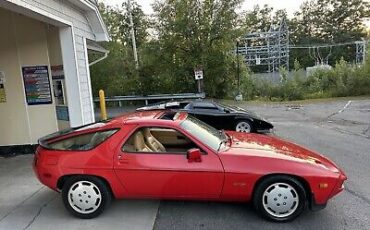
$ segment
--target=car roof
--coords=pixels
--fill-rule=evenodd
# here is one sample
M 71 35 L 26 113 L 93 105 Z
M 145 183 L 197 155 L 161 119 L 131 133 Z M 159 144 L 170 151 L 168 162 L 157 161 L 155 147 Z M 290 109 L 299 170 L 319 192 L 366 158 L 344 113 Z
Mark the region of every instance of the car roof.
M 78 127 L 71 128 L 59 131 L 46 136 L 39 139 L 39 144 L 44 145 L 49 141 L 54 141 L 63 139 L 74 136 L 82 135 L 86 133 L 97 132 L 114 129 L 119 129 L 126 124 L 147 125 L 161 125 L 172 126 L 179 123 L 187 118 L 187 113 L 183 112 L 176 113 L 168 111 L 158 110 L 151 110 L 149 111 L 141 111 L 125 113 L 117 117 L 110 120 L 98 121 L 98 122 L 85 125 Z M 169 115 L 168 119 L 162 118 L 166 115 Z
M 177 113 L 169 111 L 157 110 L 149 110 L 147 111 L 139 111 L 128 113 L 126 113 L 118 117 L 114 118 L 110 121 L 108 122 L 106 127 L 120 127 L 125 124 L 158 124 L 156 125 L 164 124 L 162 125 L 169 124 L 178 123 L 182 121 L 187 118 L 187 113 L 185 112 L 181 112 Z M 171 115 L 175 118 L 173 120 L 169 119 L 160 119 L 166 115 Z
M 114 118 L 107 123 L 107 125 L 112 125 L 112 126 L 116 125 L 121 126 L 121 125 L 130 121 L 144 120 L 144 119 L 148 120 L 152 120 L 160 118 L 165 112 L 160 110 L 151 110 L 147 111 L 138 111 L 125 113 L 119 116 Z

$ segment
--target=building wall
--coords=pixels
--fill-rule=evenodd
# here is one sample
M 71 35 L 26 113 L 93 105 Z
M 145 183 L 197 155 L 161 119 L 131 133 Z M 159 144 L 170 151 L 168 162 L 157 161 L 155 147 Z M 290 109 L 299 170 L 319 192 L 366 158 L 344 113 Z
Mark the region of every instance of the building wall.
M 5 75 L 5 83 L 6 103 L 0 103 L 0 145 L 29 143 L 31 141 L 27 113 L 27 109 L 25 105 L 23 84 L 21 76 L 21 71 L 18 57 L 13 25 L 12 16 L 10 12 L 0 9 L 0 27 L 2 31 L 2 35 L 0 37 L 0 71 L 4 71 Z
M 79 10 L 67 0 L 20 0 L 25 3 L 43 10 L 51 14 L 61 18 L 72 23 L 73 25 L 73 29 L 75 44 L 78 72 L 78 78 L 80 82 L 80 97 L 82 108 L 83 124 L 94 122 L 93 104 L 91 98 L 92 96 L 91 91 L 91 87 L 88 64 L 87 66 L 88 61 L 85 54 L 86 48 L 84 42 L 85 39 L 95 40 L 95 37 L 91 28 L 89 22 L 84 13 Z
M 43 10 L 49 13 L 58 17 L 66 20 L 72 22 L 74 29 L 75 34 L 81 36 L 85 37 L 89 39 L 95 40 L 95 38 L 89 23 L 88 19 L 84 16 L 84 12 L 81 12 L 77 7 L 73 5 L 67 0 L 20 0 L 22 2 Z
M 0 26 L 2 33 L 0 37 L 0 71 L 5 71 L 5 78 L 6 103 L 0 103 L 0 145 L 19 145 L 36 143 L 38 138 L 50 133 L 57 131 L 57 127 L 55 107 L 54 103 L 49 105 L 36 105 L 28 106 L 25 100 L 24 85 L 21 70 L 22 66 L 46 65 L 50 67 L 47 43 L 46 28 L 46 24 L 29 18 L 0 8 Z

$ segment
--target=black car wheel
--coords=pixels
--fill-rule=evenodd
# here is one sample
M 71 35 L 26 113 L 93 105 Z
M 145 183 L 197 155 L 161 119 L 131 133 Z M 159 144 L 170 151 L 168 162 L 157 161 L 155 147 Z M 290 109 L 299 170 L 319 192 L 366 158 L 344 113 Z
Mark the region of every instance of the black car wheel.
M 299 181 L 292 177 L 286 176 L 273 176 L 275 177 L 270 177 L 262 181 L 258 186 L 255 191 L 253 199 L 254 206 L 257 211 L 260 215 L 268 220 L 278 222 L 285 222 L 290 221 L 294 219 L 300 215 L 304 210 L 307 204 L 307 201 L 305 189 Z
M 62 196 L 63 202 L 67 210 L 73 215 L 83 219 L 90 219 L 99 216 L 110 203 L 112 199 L 112 195 L 104 182 L 100 179 L 95 177 L 87 176 L 77 176 L 69 179 L 63 187 L 62 192 Z
M 249 133 L 254 132 L 254 127 L 252 123 L 253 122 L 251 122 L 247 120 L 239 120 L 241 121 L 237 121 L 235 128 L 235 131 L 240 132 Z

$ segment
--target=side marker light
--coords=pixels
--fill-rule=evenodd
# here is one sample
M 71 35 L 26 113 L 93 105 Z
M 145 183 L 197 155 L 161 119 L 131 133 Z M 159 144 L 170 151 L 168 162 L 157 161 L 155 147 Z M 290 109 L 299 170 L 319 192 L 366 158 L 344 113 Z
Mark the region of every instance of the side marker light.
M 324 189 L 328 188 L 328 184 L 326 183 L 320 183 L 319 186 L 320 189 Z

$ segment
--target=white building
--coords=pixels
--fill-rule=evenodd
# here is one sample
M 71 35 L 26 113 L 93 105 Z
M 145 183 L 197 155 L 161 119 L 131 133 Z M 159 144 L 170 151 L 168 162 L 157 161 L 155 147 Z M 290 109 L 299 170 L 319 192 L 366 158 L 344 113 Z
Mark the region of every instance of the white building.
M 0 0 L 0 146 L 36 144 L 38 138 L 64 128 L 81 125 L 94 122 L 94 115 L 91 84 L 89 71 L 88 49 L 103 52 L 106 52 L 94 42 L 108 41 L 108 34 L 94 1 L 82 0 Z

